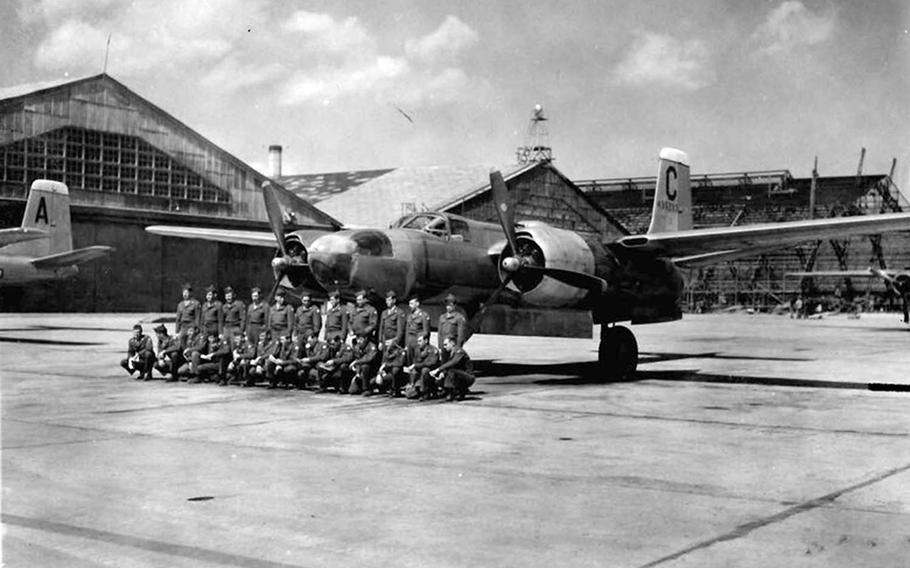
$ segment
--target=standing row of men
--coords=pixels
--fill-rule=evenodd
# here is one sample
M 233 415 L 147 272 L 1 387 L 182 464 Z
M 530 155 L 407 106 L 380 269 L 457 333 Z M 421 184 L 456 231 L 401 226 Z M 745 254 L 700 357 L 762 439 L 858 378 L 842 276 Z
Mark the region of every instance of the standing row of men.
M 380 314 L 366 300 L 366 291 L 357 293 L 355 306 L 350 311 L 340 304 L 340 295 L 331 293 L 324 313 L 305 296 L 297 310 L 286 303 L 280 288 L 272 306 L 266 306 L 261 302 L 258 289 L 254 289 L 249 307 L 234 298 L 232 289 L 226 288 L 224 303 L 216 300 L 213 287 L 208 288 L 204 304 L 191 298 L 191 288 L 185 286 L 177 311 L 176 337 L 169 336 L 163 324 L 155 328 L 158 338 L 157 353 L 138 325 L 129 344 L 127 358 L 120 363 L 131 373 L 139 371 L 139 378 L 150 379 L 152 368 L 157 368 L 170 382 L 182 379 L 191 382 L 217 381 L 221 384 L 239 384 L 250 386 L 266 380 L 270 387 L 315 388 L 323 392 L 333 389 L 339 393 L 371 395 L 376 393 L 425 399 L 443 396 L 449 400 L 462 399 L 474 381 L 470 359 L 462 346 L 466 338 L 467 324 L 463 314 L 455 310 L 455 296 L 446 297 L 446 311 L 439 318 L 439 349 L 429 344 L 430 331 L 429 316 L 422 310 L 416 297 L 409 299 L 409 312 L 400 309 L 394 291 L 386 295 L 386 309 Z M 352 345 L 347 343 L 348 334 L 353 336 Z

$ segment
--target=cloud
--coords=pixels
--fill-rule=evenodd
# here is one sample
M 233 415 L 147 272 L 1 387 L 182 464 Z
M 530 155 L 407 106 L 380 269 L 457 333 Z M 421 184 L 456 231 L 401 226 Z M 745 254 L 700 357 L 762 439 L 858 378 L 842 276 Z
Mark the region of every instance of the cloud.
M 416 59 L 431 62 L 452 56 L 476 44 L 479 40 L 479 35 L 469 26 L 453 15 L 448 15 L 440 26 L 433 32 L 416 40 L 408 40 L 405 44 L 405 51 L 408 56 Z
M 363 65 L 336 67 L 324 66 L 311 70 L 298 72 L 287 83 L 282 92 L 280 103 L 288 105 L 312 102 L 325 102 L 348 95 L 368 93 L 387 90 L 395 79 L 410 72 L 406 61 L 400 58 L 379 56 Z
M 237 57 L 229 56 L 220 62 L 200 79 L 201 85 L 224 93 L 228 93 L 267 82 L 283 82 L 283 77 L 287 71 L 284 65 L 276 62 L 267 64 L 255 63 L 243 63 Z
M 714 72 L 710 69 L 710 58 L 708 50 L 704 43 L 698 39 L 680 40 L 667 35 L 652 33 L 639 33 L 637 38 L 620 62 L 614 67 L 612 76 L 616 83 L 635 86 L 654 85 L 676 87 L 688 90 L 697 90 L 713 82 L 715 78 Z
M 833 10 L 823 14 L 813 14 L 801 1 L 789 0 L 784 2 L 770 12 L 767 18 L 752 35 L 753 40 L 760 44 L 759 53 L 768 54 L 785 53 L 798 46 L 807 45 L 815 45 L 826 41 L 833 36 L 836 26 L 836 14 Z
M 356 17 L 350 17 L 342 21 L 337 21 L 329 15 L 309 12 L 301 10 L 294 13 L 282 26 L 283 30 L 292 34 L 302 36 L 305 42 L 304 48 L 309 51 L 315 51 L 322 54 L 350 54 L 373 48 L 374 41 L 369 33 Z

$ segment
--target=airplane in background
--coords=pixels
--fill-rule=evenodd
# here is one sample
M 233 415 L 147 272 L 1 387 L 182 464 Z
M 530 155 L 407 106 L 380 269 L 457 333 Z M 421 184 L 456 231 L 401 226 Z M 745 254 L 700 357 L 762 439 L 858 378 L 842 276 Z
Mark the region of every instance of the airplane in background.
M 498 171 L 489 175 L 500 224 L 477 221 L 446 213 L 422 212 L 404 217 L 388 229 L 344 229 L 333 232 L 308 230 L 285 232 L 279 197 L 287 191 L 266 182 L 262 190 L 273 233 L 167 226 L 146 227 L 154 234 L 279 248 L 272 263 L 277 285 L 295 289 L 339 290 L 347 300 L 359 289 L 374 290 L 374 302 L 389 288 L 403 298 L 415 293 L 426 304 L 440 304 L 445 295 L 454 293 L 467 310 L 472 329 L 501 334 L 519 334 L 507 325 L 526 313 L 533 318 L 542 310 L 585 310 L 594 324 L 602 324 L 598 359 L 605 379 L 619 380 L 633 377 L 638 361 L 638 344 L 632 332 L 618 322 L 637 324 L 673 321 L 681 318 L 680 302 L 684 286 L 681 269 L 748 257 L 809 240 L 910 229 L 910 213 L 824 219 L 723 228 L 693 229 L 688 155 L 678 149 L 664 148 L 659 155 L 659 170 L 649 232 L 608 241 L 534 221 L 514 221 L 505 182 Z M 503 305 L 514 318 L 497 318 L 492 326 L 483 321 L 489 305 Z M 539 327 L 533 335 L 549 336 L 557 334 Z
M 68 188 L 64 183 L 48 180 L 36 180 L 32 184 L 29 194 L 21 227 L 0 230 L 0 286 L 28 284 L 34 282 L 67 278 L 77 274 L 79 264 L 108 255 L 114 248 L 107 246 L 91 246 L 73 250 Z
M 885 281 L 886 285 L 901 299 L 904 324 L 910 323 L 910 268 L 906 268 L 902 271 L 898 271 L 881 268 L 870 267 L 865 270 L 853 270 L 841 271 L 837 270 L 800 272 L 788 272 L 785 276 L 805 278 L 833 278 L 852 279 L 879 278 Z

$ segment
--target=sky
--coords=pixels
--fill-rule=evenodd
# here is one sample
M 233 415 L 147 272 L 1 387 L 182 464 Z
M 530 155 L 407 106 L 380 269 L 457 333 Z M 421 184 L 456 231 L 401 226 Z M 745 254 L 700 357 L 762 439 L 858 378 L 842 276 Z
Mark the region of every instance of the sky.
M 862 146 L 867 148 L 864 173 L 887 173 L 895 156 L 898 160 L 897 183 L 910 195 L 910 1 L 896 0 L 860 2 L 841 0 L 538 1 L 345 0 L 329 2 L 246 0 L 14 0 L 0 3 L 0 88 L 95 75 L 103 70 L 106 45 L 110 37 L 107 73 L 224 149 L 265 172 L 269 144 L 284 146 L 284 174 L 434 165 L 502 164 L 514 162 L 515 148 L 528 142 L 533 105 L 542 104 L 556 167 L 573 179 L 654 175 L 659 148 L 670 145 L 688 152 L 694 173 L 787 169 L 799 177 L 809 175 L 816 155 L 821 175 L 854 175 Z

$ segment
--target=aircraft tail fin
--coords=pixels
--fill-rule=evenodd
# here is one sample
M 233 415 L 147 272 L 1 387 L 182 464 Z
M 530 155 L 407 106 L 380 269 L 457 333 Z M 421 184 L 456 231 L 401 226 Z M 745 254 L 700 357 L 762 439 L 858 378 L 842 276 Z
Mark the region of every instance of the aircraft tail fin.
M 659 169 L 650 225 L 648 230 L 648 234 L 674 232 L 693 229 L 692 204 L 692 199 L 689 174 L 689 160 L 687 154 L 683 151 L 671 148 L 663 148 L 659 155 Z
M 48 180 L 35 180 L 31 186 L 21 226 L 23 230 L 38 230 L 47 234 L 48 238 L 15 245 L 19 254 L 40 257 L 71 251 L 73 247 L 68 189 L 66 185 L 60 182 Z

